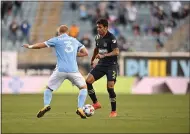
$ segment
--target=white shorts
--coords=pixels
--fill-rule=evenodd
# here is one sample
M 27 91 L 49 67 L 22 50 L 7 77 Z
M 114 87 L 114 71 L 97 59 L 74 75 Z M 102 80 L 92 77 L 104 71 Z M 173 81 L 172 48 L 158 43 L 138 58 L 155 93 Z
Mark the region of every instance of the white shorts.
M 76 85 L 79 89 L 80 88 L 86 85 L 85 79 L 84 78 L 81 74 L 80 72 L 74 73 L 72 73 L 60 72 L 56 69 L 52 74 L 49 79 L 48 83 L 48 87 L 53 90 L 54 90 L 58 89 L 65 79 L 67 79 L 72 82 L 72 84 Z

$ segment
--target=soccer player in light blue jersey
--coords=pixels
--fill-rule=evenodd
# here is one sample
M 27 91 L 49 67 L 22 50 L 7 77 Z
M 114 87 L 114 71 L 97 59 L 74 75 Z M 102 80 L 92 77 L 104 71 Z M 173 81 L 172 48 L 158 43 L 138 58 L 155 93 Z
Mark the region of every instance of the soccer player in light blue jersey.
M 55 51 L 56 51 L 57 63 L 56 67 L 53 73 L 50 77 L 48 83 L 47 89 L 44 92 L 44 108 L 43 108 L 38 112 L 37 117 L 39 118 L 41 117 L 47 112 L 51 109 L 50 104 L 50 103 L 52 99 L 52 92 L 60 87 L 60 86 L 65 79 L 69 80 L 80 89 L 80 91 L 78 97 L 78 107 L 76 112 L 81 118 L 86 119 L 86 116 L 82 108 L 85 102 L 87 94 L 87 87 L 84 78 L 81 74 L 78 69 L 77 61 L 76 56 L 81 57 L 88 56 L 88 52 L 85 47 L 85 46 L 81 44 L 78 40 L 72 37 L 68 36 L 68 27 L 65 25 L 61 25 L 58 30 L 58 36 L 50 39 L 49 40 L 42 43 L 37 43 L 32 45 L 26 44 L 22 46 L 29 49 L 37 49 L 49 47 L 54 47 Z

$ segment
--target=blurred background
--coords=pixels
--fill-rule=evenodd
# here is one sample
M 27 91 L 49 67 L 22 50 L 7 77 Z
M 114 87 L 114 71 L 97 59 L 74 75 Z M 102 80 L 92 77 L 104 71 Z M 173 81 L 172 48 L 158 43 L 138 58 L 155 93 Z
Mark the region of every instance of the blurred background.
M 63 24 L 69 25 L 70 35 L 76 38 L 84 44 L 89 51 L 89 57 L 82 58 L 78 58 L 78 64 L 81 72 L 85 77 L 90 70 L 90 61 L 95 45 L 94 37 L 97 33 L 96 28 L 96 20 L 101 17 L 109 19 L 109 31 L 115 35 L 117 39 L 119 48 L 121 53 L 118 57 L 119 68 L 118 73 L 119 76 L 117 85 L 118 92 L 125 93 L 143 93 L 147 94 L 165 92 L 186 94 L 189 90 L 190 63 L 189 56 L 190 46 L 189 39 L 190 2 L 170 1 L 165 2 L 163 1 L 106 1 L 102 2 L 78 1 L 40 2 L 36 1 L 32 2 L 26 1 L 1 1 L 1 23 L 2 63 L 2 93 L 35 93 L 42 92 L 47 83 L 48 79 L 55 67 L 56 62 L 55 53 L 53 49 L 48 48 L 40 50 L 28 50 L 21 47 L 25 43 L 34 44 L 32 43 L 43 42 L 55 36 L 57 27 Z M 102 78 L 96 86 L 100 88 L 105 85 L 106 79 Z M 68 90 L 73 88 L 71 83 L 66 83 L 66 87 L 69 93 L 74 90 Z M 173 85 L 174 81 L 177 81 L 178 85 Z M 103 89 L 100 89 L 100 92 L 107 92 Z M 35 81 L 35 84 L 31 85 L 31 81 Z M 141 88 L 138 88 L 139 83 Z M 179 88 L 180 85 L 183 89 Z

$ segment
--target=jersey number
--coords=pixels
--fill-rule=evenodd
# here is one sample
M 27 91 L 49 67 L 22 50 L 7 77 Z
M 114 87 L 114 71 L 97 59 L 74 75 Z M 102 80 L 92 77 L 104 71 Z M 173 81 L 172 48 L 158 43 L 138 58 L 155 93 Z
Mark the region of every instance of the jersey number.
M 73 51 L 73 46 L 71 44 L 73 43 L 70 41 L 65 41 L 64 43 L 66 44 L 65 51 L 65 52 L 69 53 Z

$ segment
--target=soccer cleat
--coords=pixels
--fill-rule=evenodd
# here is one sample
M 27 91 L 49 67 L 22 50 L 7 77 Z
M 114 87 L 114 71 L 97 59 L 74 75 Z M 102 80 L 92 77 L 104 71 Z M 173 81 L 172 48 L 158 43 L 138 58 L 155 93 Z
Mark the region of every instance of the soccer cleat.
M 78 108 L 76 112 L 76 114 L 78 114 L 82 119 L 86 119 L 87 118 L 85 114 L 86 113 L 84 113 L 82 108 Z
M 42 117 L 45 113 L 51 110 L 51 107 L 50 106 L 46 106 L 40 110 L 37 115 L 38 118 Z
M 91 105 L 94 107 L 95 111 L 96 110 L 101 108 L 101 104 L 98 102 L 95 103 Z
M 117 112 L 116 111 L 112 111 L 109 116 L 110 117 L 116 117 L 117 116 Z

